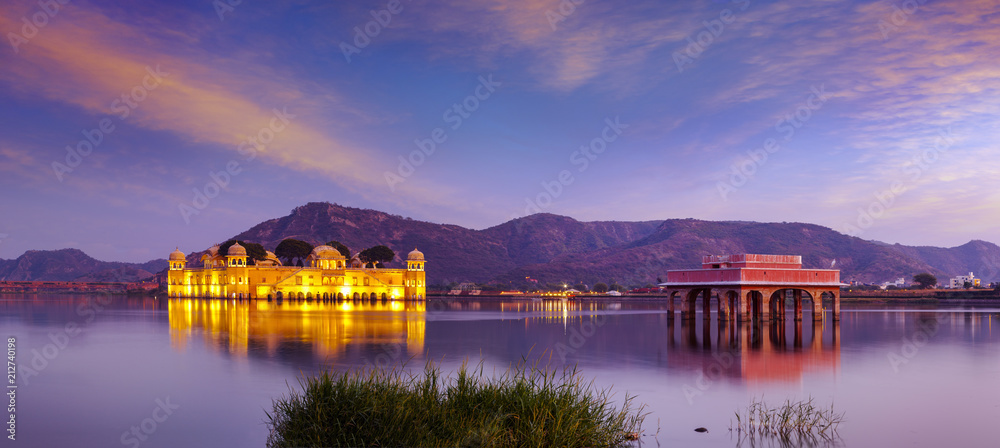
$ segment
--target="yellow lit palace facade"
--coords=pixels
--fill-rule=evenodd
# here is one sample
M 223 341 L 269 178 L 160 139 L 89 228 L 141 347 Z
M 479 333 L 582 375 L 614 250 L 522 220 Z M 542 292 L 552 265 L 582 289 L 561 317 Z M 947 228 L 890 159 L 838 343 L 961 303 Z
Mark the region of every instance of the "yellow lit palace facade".
M 223 256 L 218 246 L 212 247 L 202 258 L 202 268 L 188 268 L 185 254 L 177 250 L 169 254 L 168 297 L 201 298 L 341 300 L 422 300 L 426 298 L 425 263 L 424 254 L 415 249 L 407 255 L 406 269 L 368 268 L 355 257 L 349 260 L 331 246 L 323 245 L 316 247 L 307 258 L 304 267 L 284 266 L 274 253 L 268 251 L 265 259 L 248 266 L 246 249 L 236 242 Z

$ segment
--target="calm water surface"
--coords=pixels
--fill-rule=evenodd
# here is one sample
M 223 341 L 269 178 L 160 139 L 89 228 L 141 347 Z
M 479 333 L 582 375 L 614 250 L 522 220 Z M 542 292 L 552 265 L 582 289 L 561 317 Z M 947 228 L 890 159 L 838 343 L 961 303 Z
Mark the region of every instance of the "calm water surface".
M 17 385 L 16 443 L 6 440 L 3 446 L 44 447 L 260 447 L 267 438 L 265 419 L 273 398 L 287 393 L 298 377 L 332 365 L 335 370 L 408 361 L 418 369 L 429 359 L 441 362 L 444 371 L 453 371 L 463 360 L 482 361 L 491 369 L 543 354 L 554 365 L 574 365 L 599 387 L 613 386 L 618 400 L 627 391 L 649 406 L 642 446 L 782 446 L 775 440 L 740 440 L 727 430 L 734 411 L 762 396 L 769 402 L 809 398 L 847 413 L 836 440 L 815 446 L 1000 447 L 1000 309 L 994 306 L 890 307 L 844 308 L 841 322 L 787 322 L 782 325 L 719 324 L 714 320 L 670 321 L 663 303 L 466 300 L 454 302 L 352 304 L 240 302 L 57 295 L 4 295 L 0 297 L 0 322 L 5 338 L 16 338 Z M 696 426 L 710 429 L 705 435 L 693 431 Z

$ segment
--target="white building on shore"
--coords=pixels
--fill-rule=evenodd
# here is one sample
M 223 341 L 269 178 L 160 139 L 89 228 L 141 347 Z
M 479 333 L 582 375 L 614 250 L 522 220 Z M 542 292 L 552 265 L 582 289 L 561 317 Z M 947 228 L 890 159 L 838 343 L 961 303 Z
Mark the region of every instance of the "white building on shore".
M 970 283 L 974 287 L 979 287 L 981 283 L 980 279 L 974 277 L 973 272 L 969 272 L 967 276 L 963 275 L 957 276 L 950 280 L 950 288 L 964 288 L 966 283 Z

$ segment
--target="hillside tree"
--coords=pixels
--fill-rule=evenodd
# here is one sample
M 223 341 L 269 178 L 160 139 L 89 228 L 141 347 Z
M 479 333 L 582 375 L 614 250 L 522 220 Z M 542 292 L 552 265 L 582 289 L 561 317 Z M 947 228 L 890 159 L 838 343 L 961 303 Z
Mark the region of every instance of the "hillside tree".
M 927 289 L 937 284 L 937 279 L 934 275 L 924 272 L 926 273 L 920 273 L 913 276 L 913 282 L 919 284 L 922 289 Z
M 325 244 L 338 250 L 345 258 L 350 259 L 351 257 L 351 251 L 347 246 L 340 242 L 335 240 L 331 240 Z
M 382 245 L 378 245 L 361 251 L 358 256 L 361 261 L 366 264 L 371 264 L 379 268 L 385 267 L 383 263 L 391 262 L 395 257 L 395 252 L 386 246 Z
M 289 266 L 303 266 L 304 261 L 311 253 L 313 249 L 313 245 L 307 242 L 291 238 L 286 238 L 278 244 L 274 252 L 277 257 L 281 260 L 284 265 Z

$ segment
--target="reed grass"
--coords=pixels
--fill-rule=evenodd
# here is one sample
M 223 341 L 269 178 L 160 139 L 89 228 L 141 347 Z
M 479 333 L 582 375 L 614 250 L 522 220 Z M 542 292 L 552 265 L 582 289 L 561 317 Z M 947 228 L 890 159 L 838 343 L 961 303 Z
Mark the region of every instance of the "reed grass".
M 433 447 L 456 446 L 494 447 L 563 446 L 568 447 L 619 446 L 638 437 L 644 417 L 644 404 L 633 410 L 634 397 L 626 395 L 621 410 L 612 406 L 610 389 L 598 390 L 582 379 L 575 367 L 553 370 L 522 362 L 495 377 L 485 377 L 482 363 L 471 369 L 464 363 L 454 377 L 442 377 L 440 369 L 428 362 L 422 375 L 407 373 L 402 365 L 386 369 L 368 369 L 340 373 L 328 371 L 300 380 L 301 392 L 291 391 L 289 396 L 274 400 L 272 412 L 267 412 L 269 432 L 268 447 L 339 446 L 414 446 Z
M 844 421 L 844 412 L 838 413 L 834 410 L 832 402 L 828 408 L 815 405 L 812 396 L 805 400 L 794 402 L 789 400 L 777 407 L 771 407 L 762 399 L 754 399 L 744 412 L 735 411 L 735 421 L 731 421 L 730 430 L 752 438 L 761 437 L 775 437 L 785 441 L 792 440 L 806 441 L 825 440 L 833 440 L 838 438 L 837 429 L 840 423 Z

